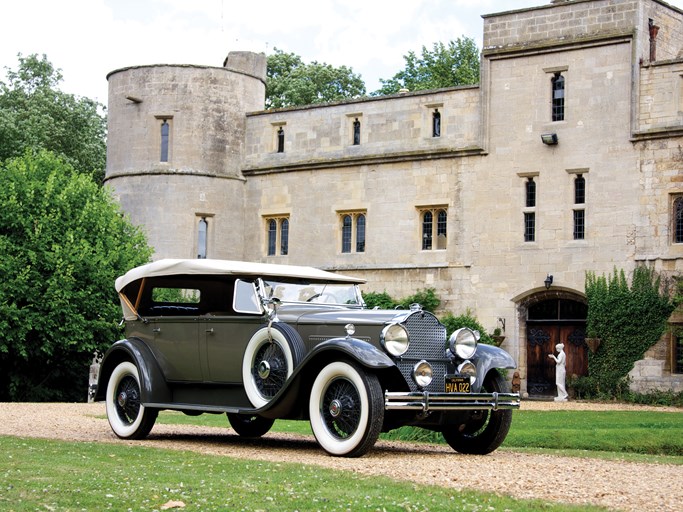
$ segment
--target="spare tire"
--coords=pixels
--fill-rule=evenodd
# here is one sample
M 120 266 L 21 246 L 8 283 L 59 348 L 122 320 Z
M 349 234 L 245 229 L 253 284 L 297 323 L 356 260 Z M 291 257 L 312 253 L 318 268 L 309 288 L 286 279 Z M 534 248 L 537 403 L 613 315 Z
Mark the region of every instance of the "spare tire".
M 271 327 L 263 326 L 252 336 L 245 350 L 242 367 L 243 382 L 245 391 L 250 401 L 255 408 L 264 407 L 281 390 L 294 369 L 303 358 L 305 351 L 303 342 L 297 331 L 285 323 L 273 323 Z

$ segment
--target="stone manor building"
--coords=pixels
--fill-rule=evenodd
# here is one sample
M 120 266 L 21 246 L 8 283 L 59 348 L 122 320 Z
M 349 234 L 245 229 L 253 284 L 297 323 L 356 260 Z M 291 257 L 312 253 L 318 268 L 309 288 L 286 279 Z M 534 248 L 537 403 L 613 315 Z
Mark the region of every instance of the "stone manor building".
M 480 84 L 270 111 L 264 110 L 266 55 L 231 51 L 222 67 L 183 65 L 153 65 L 124 68 L 109 73 L 107 183 L 135 223 L 144 226 L 157 257 L 218 258 L 314 266 L 366 278 L 365 291 L 387 292 L 396 298 L 434 287 L 445 311 L 461 314 L 469 310 L 489 332 L 498 326 L 506 337 L 502 345 L 517 360 L 523 394 L 554 394 L 554 366 L 547 356 L 559 340 L 565 342 L 569 375 L 587 373 L 585 273 L 610 274 L 615 268 L 627 271 L 644 264 L 670 275 L 683 271 L 683 11 L 658 0 L 556 0 L 543 6 L 484 15 Z M 631 372 L 635 389 L 683 389 L 683 350 L 680 339 L 668 333 Z M 675 314 L 670 322 L 683 323 Z

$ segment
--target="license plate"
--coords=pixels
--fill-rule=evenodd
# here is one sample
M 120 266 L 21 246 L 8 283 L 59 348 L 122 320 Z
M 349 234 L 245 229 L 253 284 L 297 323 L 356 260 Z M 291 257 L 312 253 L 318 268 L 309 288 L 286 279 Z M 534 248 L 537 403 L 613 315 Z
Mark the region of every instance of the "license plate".
M 447 375 L 445 378 L 445 393 L 470 393 L 470 377 L 452 376 Z

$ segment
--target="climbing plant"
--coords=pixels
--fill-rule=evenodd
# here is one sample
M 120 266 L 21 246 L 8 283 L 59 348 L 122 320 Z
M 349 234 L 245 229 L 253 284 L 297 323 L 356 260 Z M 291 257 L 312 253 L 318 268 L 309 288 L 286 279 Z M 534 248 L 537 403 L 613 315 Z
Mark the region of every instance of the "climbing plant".
M 591 394 L 606 396 L 619 396 L 625 389 L 627 376 L 636 361 L 642 359 L 644 353 L 658 341 L 664 332 L 667 320 L 675 307 L 675 300 L 671 298 L 668 287 L 663 285 L 660 278 L 654 270 L 644 267 L 637 267 L 633 272 L 630 285 L 623 270 L 619 271 L 615 270 L 610 276 L 597 276 L 592 272 L 587 273 L 585 288 L 588 306 L 587 329 L 587 336 L 600 339 L 601 343 L 595 353 L 589 353 L 588 366 L 589 376 L 584 383 Z

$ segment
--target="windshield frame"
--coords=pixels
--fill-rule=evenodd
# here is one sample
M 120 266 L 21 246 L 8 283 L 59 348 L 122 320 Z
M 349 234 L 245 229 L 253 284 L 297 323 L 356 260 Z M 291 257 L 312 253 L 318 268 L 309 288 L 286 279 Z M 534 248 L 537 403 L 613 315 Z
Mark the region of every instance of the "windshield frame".
M 339 306 L 355 308 L 366 308 L 358 285 L 354 283 L 343 283 L 302 280 L 285 280 L 276 278 L 260 279 L 259 291 L 266 301 L 275 299 L 284 304 L 297 304 Z

